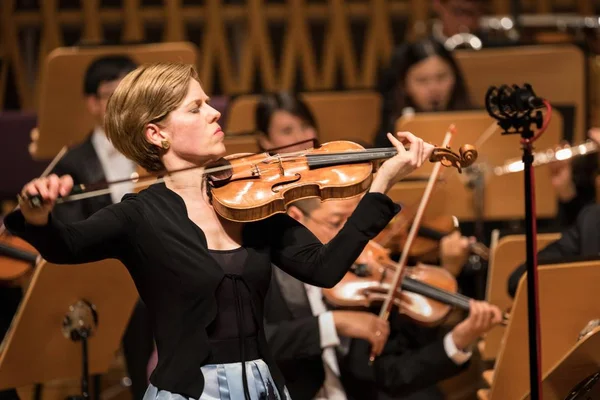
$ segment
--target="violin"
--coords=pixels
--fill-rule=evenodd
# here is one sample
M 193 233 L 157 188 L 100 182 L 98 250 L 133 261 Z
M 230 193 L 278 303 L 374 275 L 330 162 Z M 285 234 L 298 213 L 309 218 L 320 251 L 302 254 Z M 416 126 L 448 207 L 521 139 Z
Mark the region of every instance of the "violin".
M 468 311 L 470 307 L 469 303 L 471 299 L 457 292 L 458 287 L 456 279 L 447 271 L 442 268 L 423 265 L 405 268 L 405 274 L 401 283 L 401 290 L 397 290 L 393 298 L 393 303 L 401 314 L 405 315 L 415 322 L 425 326 L 435 326 L 444 321 L 453 307 L 463 310 Z M 370 240 L 358 261 L 334 288 L 328 289 L 323 289 L 323 295 L 330 304 L 337 307 L 366 308 L 383 303 L 385 297 L 390 290 L 393 275 L 398 265 L 389 257 L 390 251 Z
M 413 258 L 421 258 L 428 255 L 433 255 L 436 259 L 441 239 L 456 230 L 459 230 L 459 223 L 457 218 L 452 215 L 440 215 L 440 216 L 429 218 L 424 217 L 417 231 L 417 235 L 414 240 L 409 252 L 409 256 Z M 397 253 L 401 252 L 406 242 L 410 226 L 413 219 L 403 215 L 401 211 L 374 240 L 383 247 L 390 249 L 392 253 Z M 483 259 L 487 261 L 489 258 L 489 248 L 480 242 L 469 243 L 469 250 Z
M 376 162 L 390 158 L 397 154 L 397 148 L 383 148 L 367 149 L 351 141 L 336 141 L 322 144 L 315 148 L 298 152 L 272 155 L 268 153 L 229 155 L 206 167 L 203 173 L 208 183 L 208 193 L 215 211 L 225 219 L 240 222 L 258 221 L 277 213 L 284 213 L 288 204 L 304 198 L 317 197 L 323 200 L 356 196 L 367 191 L 372 181 Z M 472 145 L 463 145 L 457 154 L 448 147 L 435 147 L 428 161 L 448 167 L 455 167 L 459 171 L 473 164 L 477 158 L 477 151 Z M 96 185 L 76 185 L 68 196 L 57 199 L 57 203 L 82 199 L 109 193 L 108 185 L 134 181 L 134 187 L 145 185 L 148 178 L 135 177 L 102 184 L 105 188 L 98 189 Z M 41 206 L 43 199 L 38 195 L 25 198 L 33 206 Z M 175 171 L 165 172 L 166 176 L 182 171 L 198 168 L 194 166 Z M 165 176 L 154 180 L 151 184 L 164 182 Z

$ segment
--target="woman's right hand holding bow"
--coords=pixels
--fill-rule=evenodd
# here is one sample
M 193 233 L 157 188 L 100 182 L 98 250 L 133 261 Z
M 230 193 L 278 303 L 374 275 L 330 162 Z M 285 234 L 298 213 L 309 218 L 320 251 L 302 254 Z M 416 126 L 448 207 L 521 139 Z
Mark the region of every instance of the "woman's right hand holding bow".
M 59 196 L 65 196 L 70 193 L 74 183 L 71 175 L 64 175 L 59 178 L 56 174 L 52 174 L 46 177 L 34 179 L 25 185 L 22 190 L 19 197 L 19 203 L 20 209 L 27 223 L 34 225 L 42 226 L 47 224 L 49 215 L 53 208 Z M 41 207 L 35 207 L 30 204 L 28 197 L 34 196 L 39 194 L 43 201 Z

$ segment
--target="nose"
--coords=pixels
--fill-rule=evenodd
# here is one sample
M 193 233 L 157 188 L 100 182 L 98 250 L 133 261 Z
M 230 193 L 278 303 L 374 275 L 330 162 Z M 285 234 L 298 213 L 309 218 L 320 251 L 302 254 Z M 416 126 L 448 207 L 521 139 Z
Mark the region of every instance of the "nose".
M 209 113 L 207 113 L 209 120 L 209 122 L 213 123 L 218 121 L 220 119 L 221 115 L 221 113 L 217 110 L 211 106 L 209 104 Z

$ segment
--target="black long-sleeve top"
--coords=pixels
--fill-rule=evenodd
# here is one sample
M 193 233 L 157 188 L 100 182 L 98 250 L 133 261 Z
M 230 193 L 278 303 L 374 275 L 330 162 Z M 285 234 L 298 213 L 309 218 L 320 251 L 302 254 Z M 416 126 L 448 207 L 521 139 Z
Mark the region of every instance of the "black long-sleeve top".
M 561 238 L 547 246 L 538 253 L 537 257 L 539 266 L 564 262 L 572 262 L 592 260 L 596 260 L 600 258 L 600 204 L 593 204 L 586 207 L 581 211 L 573 225 L 569 228 L 561 232 Z M 507 290 L 510 296 L 514 298 L 521 278 L 527 271 L 527 266 L 525 262 L 514 270 L 509 277 Z
M 209 252 L 205 235 L 199 227 L 189 219 L 183 198 L 163 184 L 156 184 L 138 194 L 126 195 L 121 202 L 102 209 L 84 221 L 64 225 L 52 216 L 46 226 L 34 226 L 26 223 L 20 211 L 13 212 L 4 220 L 7 228 L 33 245 L 47 261 L 59 264 L 72 264 L 92 262 L 108 258 L 118 259 L 126 266 L 152 318 L 159 359 L 150 380 L 157 388 L 197 399 L 203 393 L 204 381 L 200 367 L 208 362 L 212 352 L 206 329 L 216 317 L 218 307 L 215 292 L 226 275 Z M 388 197 L 378 193 L 367 193 L 345 225 L 332 241 L 324 245 L 305 227 L 285 214 L 277 214 L 262 221 L 245 224 L 242 234 L 242 246 L 248 251 L 241 279 L 251 294 L 251 307 L 258 326 L 257 339 L 260 353 L 270 369 L 279 392 L 283 393 L 284 381 L 268 349 L 263 328 L 263 303 L 270 281 L 272 263 L 303 282 L 322 287 L 332 287 L 340 280 L 361 252 L 368 241 L 377 235 L 401 208 Z

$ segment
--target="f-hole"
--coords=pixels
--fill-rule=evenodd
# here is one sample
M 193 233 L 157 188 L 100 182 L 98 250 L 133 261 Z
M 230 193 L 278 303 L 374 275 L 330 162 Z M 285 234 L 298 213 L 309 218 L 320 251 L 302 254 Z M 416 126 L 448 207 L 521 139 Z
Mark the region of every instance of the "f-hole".
M 297 173 L 292 176 L 289 176 L 289 180 L 283 181 L 278 182 L 272 186 L 272 190 L 274 193 L 278 193 L 280 191 L 280 187 L 286 185 L 299 181 L 301 178 L 301 174 Z

